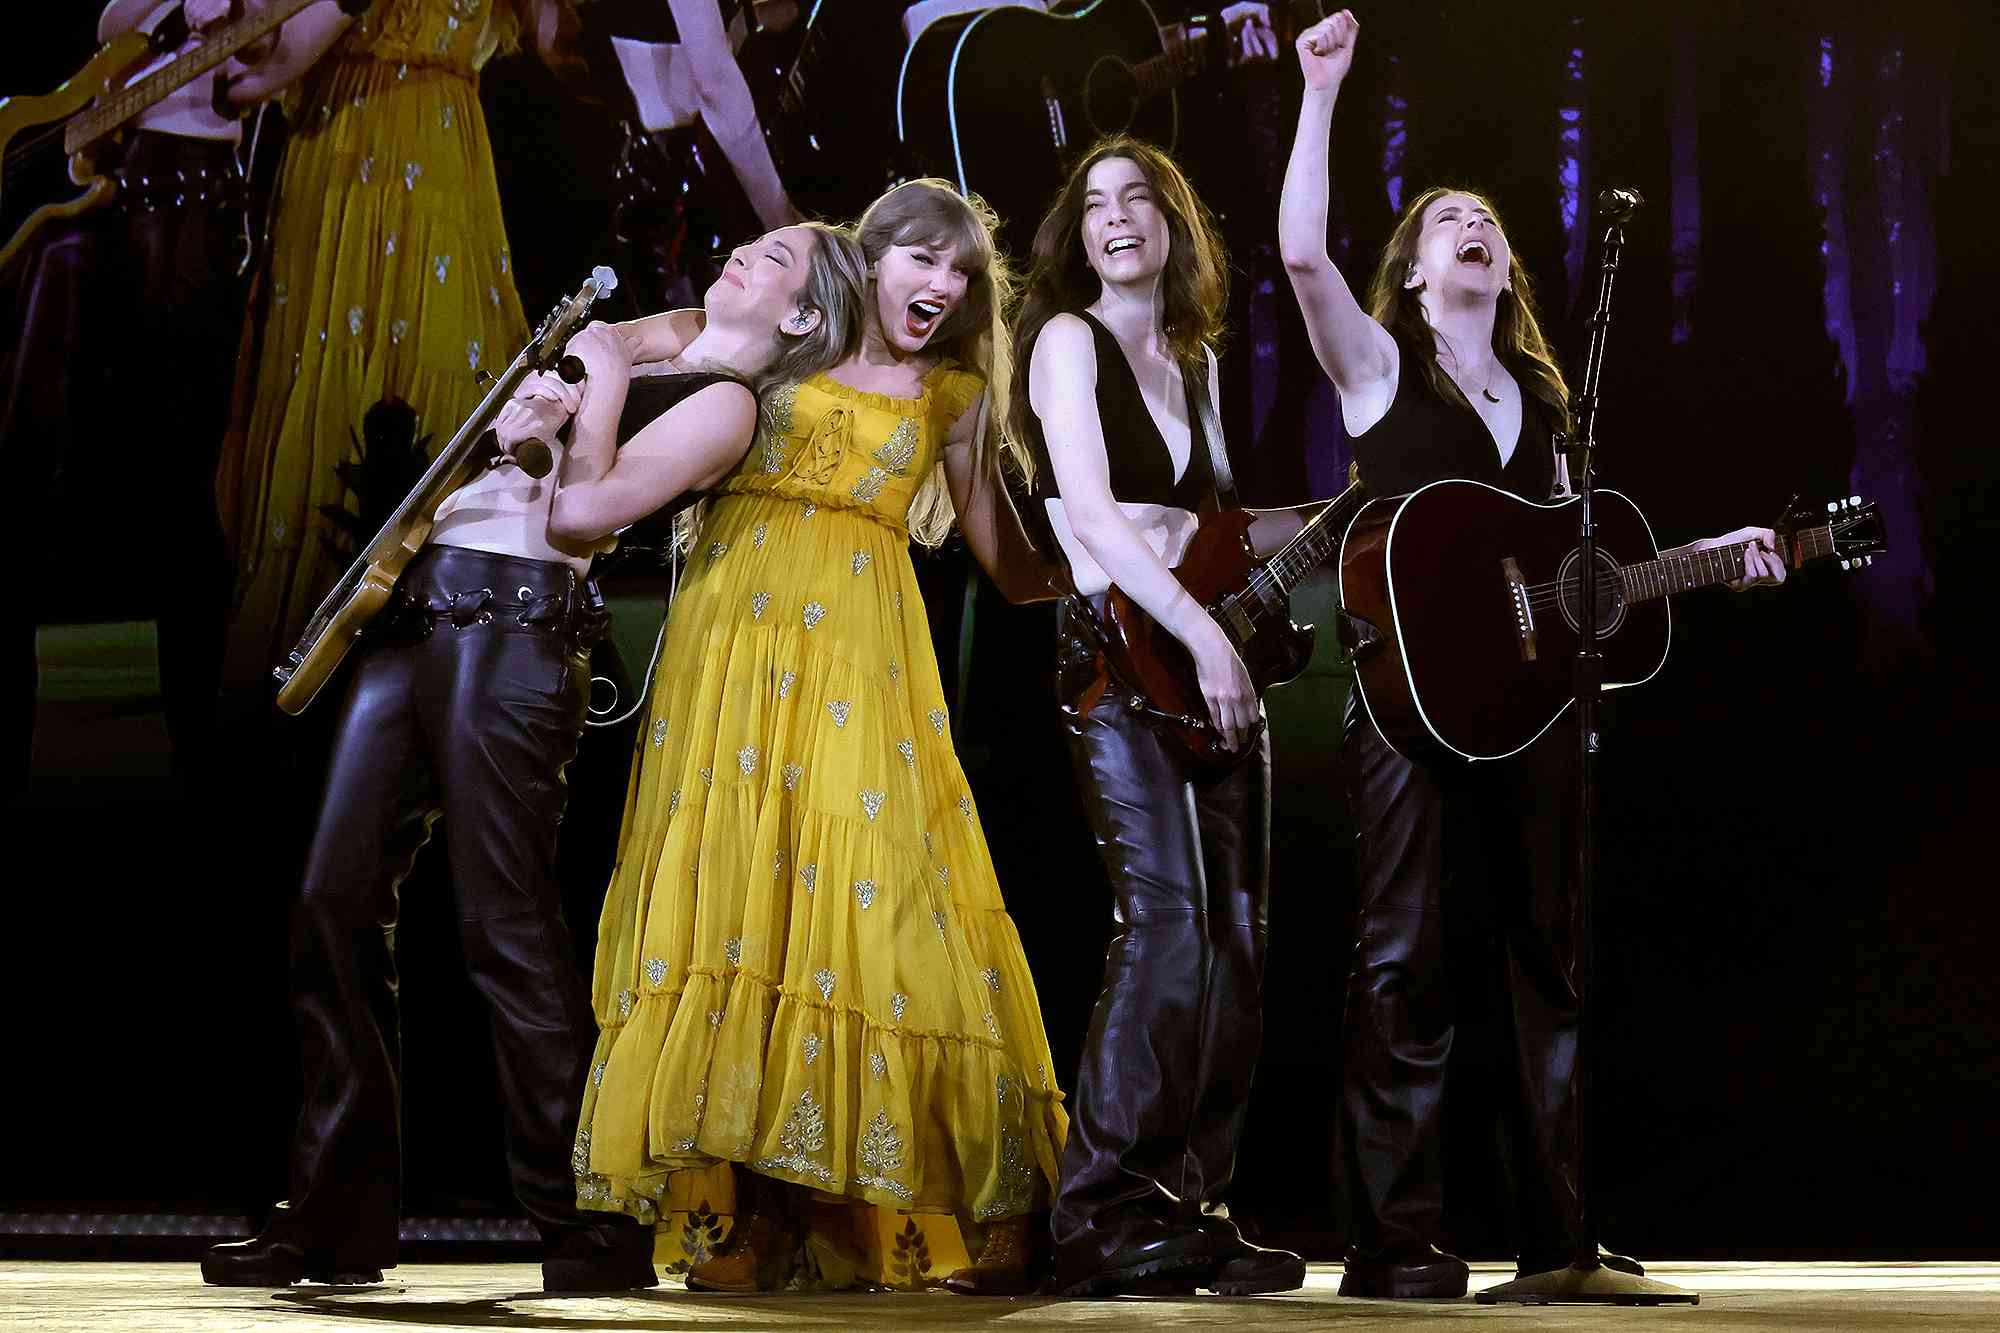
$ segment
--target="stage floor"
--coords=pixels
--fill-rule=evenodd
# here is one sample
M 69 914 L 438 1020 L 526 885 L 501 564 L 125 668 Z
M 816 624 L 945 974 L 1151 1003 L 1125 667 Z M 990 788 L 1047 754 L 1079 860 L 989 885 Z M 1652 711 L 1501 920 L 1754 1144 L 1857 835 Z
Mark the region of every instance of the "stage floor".
M 2000 1264 L 1657 1263 L 1650 1275 L 1701 1294 L 1701 1304 L 1645 1310 L 1479 1306 L 1471 1300 L 1423 1304 L 1342 1300 L 1336 1296 L 1338 1266 L 1314 1265 L 1303 1292 L 1248 1299 L 1126 1299 L 1114 1301 L 968 1300 L 940 1292 L 913 1295 L 724 1297 L 690 1294 L 672 1281 L 653 1292 L 613 1297 L 545 1297 L 532 1264 L 407 1265 L 392 1271 L 389 1282 L 370 1288 L 225 1289 L 203 1286 L 194 1263 L 0 1262 L 0 1328 L 147 1330 L 152 1333 L 194 1329 L 351 1330 L 366 1328 L 552 1330 L 794 1330 L 1040 1329 L 1135 1330 L 1167 1326 L 1263 1330 L 1412 1325 L 1441 1321 L 1533 1321 L 1537 1328 L 1698 1327 L 1749 1330 L 2000 1329 Z M 1497 1266 L 1477 1266 L 1474 1289 L 1496 1284 L 1512 1274 Z

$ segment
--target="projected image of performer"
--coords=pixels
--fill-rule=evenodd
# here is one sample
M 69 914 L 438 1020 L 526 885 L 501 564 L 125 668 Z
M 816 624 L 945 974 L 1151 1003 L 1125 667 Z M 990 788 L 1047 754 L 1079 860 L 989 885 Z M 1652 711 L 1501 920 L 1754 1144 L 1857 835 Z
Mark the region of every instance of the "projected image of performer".
M 1115 934 L 1076 1085 L 1073 1126 L 1052 1221 L 1058 1289 L 1074 1295 L 1197 1288 L 1236 1294 L 1296 1289 L 1305 1275 L 1298 1255 L 1249 1245 L 1219 1205 L 1230 1182 L 1262 1035 L 1261 984 L 1266 947 L 1270 759 L 1256 690 L 1233 645 L 1172 574 L 1202 511 L 1219 501 L 1212 441 L 1200 405 L 1218 393 L 1215 352 L 1226 301 L 1226 261 L 1209 213 L 1171 160 L 1148 144 L 1117 137 L 1099 143 L 1076 165 L 1039 229 L 1014 347 L 1030 386 L 1015 402 L 1013 429 L 1040 454 L 1032 499 L 1047 518 L 1075 591 L 1062 607 L 1058 679 L 1077 773 L 1114 895 Z M 1093 629 L 1113 583 L 1191 653 L 1209 716 L 1233 747 L 1257 736 L 1250 755 L 1232 766 L 1203 767 L 1104 688 Z
M 748 24 L 744 8 L 775 21 L 769 11 L 788 6 L 719 0 L 593 0 L 581 9 L 586 51 L 609 49 L 621 83 L 621 142 L 615 170 L 613 228 L 619 244 L 618 273 L 637 309 L 648 312 L 688 305 L 717 267 L 709 251 L 717 231 L 729 240 L 744 226 L 783 227 L 798 216 L 775 167 L 731 39 L 730 23 Z M 705 129 L 722 160 L 693 138 L 696 125 Z
M 577 1141 L 578 1195 L 586 1204 L 658 1219 L 678 1177 L 721 1170 L 733 1178 L 735 1228 L 718 1249 L 683 1250 L 691 1289 L 731 1291 L 843 1287 L 874 1278 L 864 1230 L 883 1208 L 953 1218 L 977 1254 L 975 1290 L 1027 1290 L 1032 1218 L 1051 1197 L 1065 1124 L 1034 988 L 957 755 L 908 542 L 939 543 L 957 520 L 982 564 L 997 566 L 990 507 L 998 490 L 1009 373 L 1000 315 L 1009 287 L 990 214 L 935 179 L 899 185 L 872 204 L 857 226 L 867 265 L 868 302 L 840 364 L 767 391 L 759 443 L 715 497 L 668 618 L 661 672 L 648 704 L 617 869 L 605 899 L 594 982 L 600 1037 Z
M 474 372 L 499 370 L 525 335 L 479 92 L 479 73 L 489 59 L 529 38 L 545 63 L 571 81 L 586 77 L 572 50 L 570 0 L 378 0 L 358 19 L 321 0 L 286 23 L 276 51 L 238 86 L 237 96 L 263 95 L 267 82 L 301 80 L 286 109 L 292 127 L 275 188 L 268 265 L 256 316 L 260 321 L 244 436 L 222 463 L 217 482 L 225 525 L 237 547 L 237 605 L 226 642 L 225 687 L 259 692 L 353 552 L 331 510 L 356 516 L 355 527 L 372 533 L 422 469 L 412 436 L 364 438 L 363 417 L 376 404 L 390 399 L 414 407 L 416 434 L 449 431 L 483 395 Z M 407 460 L 355 455 L 359 438 L 365 451 L 402 449 Z
M 285 80 L 260 73 L 256 91 L 245 88 L 250 65 L 271 54 L 269 37 L 243 49 L 216 74 L 196 77 L 139 112 L 107 163 L 118 186 L 111 208 L 56 222 L 29 241 L 10 268 L 0 398 L 0 452 L 37 487 L 30 514 L 48 512 L 41 495 L 106 537 L 104 552 L 146 551 L 146 559 L 106 565 L 67 541 L 63 579 L 31 579 L 32 586 L 64 584 L 66 609 L 104 605 L 155 615 L 164 712 L 176 769 L 185 778 L 200 778 L 211 756 L 222 637 L 232 575 L 212 487 L 241 320 L 244 186 L 236 155 L 242 137 L 238 109 L 282 89 Z M 103 43 L 138 30 L 163 36 L 180 11 L 186 40 L 133 70 L 127 87 L 195 54 L 230 19 L 228 0 L 114 0 L 101 13 L 96 34 Z M 25 707 L 24 742 L 34 711 L 36 615 L 16 614 L 9 632 L 6 708 Z M 26 771 L 26 743 L 6 755 L 9 782 Z M 9 144 L 9 189 L 28 187 L 27 175 L 15 176 L 16 145 Z M 99 578 L 134 585 L 126 589 L 93 587 Z
M 1337 1119 L 1336 1187 L 1345 1195 L 1350 1244 L 1341 1293 L 1384 1298 L 1457 1297 L 1466 1291 L 1466 1264 L 1443 1250 L 1442 1100 L 1455 1023 L 1446 963 L 1446 913 L 1483 893 L 1499 921 L 1517 1089 L 1510 1108 L 1520 1201 L 1520 1272 L 1567 1267 L 1581 1242 L 1577 1174 L 1577 1001 L 1567 863 L 1573 735 L 1559 726 L 1515 758 L 1471 767 L 1412 761 L 1389 746 L 1351 696 L 1341 759 L 1358 860 L 1356 943 L 1343 1023 L 1344 1082 Z M 1336 387 L 1363 483 L 1373 496 L 1399 495 L 1444 478 L 1469 478 L 1537 502 L 1549 498 L 1559 475 L 1550 435 L 1569 426 L 1567 390 L 1536 316 L 1527 276 L 1488 200 L 1467 191 L 1435 187 L 1416 195 L 1396 224 L 1362 306 L 1326 254 L 1329 140 L 1336 97 L 1354 57 L 1358 25 L 1346 10 L 1303 33 L 1296 44 L 1306 92 L 1281 200 L 1279 245 L 1320 363 Z M 1739 589 L 1784 580 L 1770 529 L 1748 528 L 1680 548 L 1683 552 L 1750 540 Z M 1605 1254 L 1604 1265 L 1637 1273 L 1634 1260 Z
M 650 1230 L 577 1207 L 571 1154 L 595 1027 L 562 912 L 555 851 L 567 793 L 565 774 L 584 725 L 589 645 L 607 626 L 588 579 L 591 558 L 611 533 L 727 476 L 751 445 L 757 405 L 746 380 L 793 379 L 836 361 L 860 310 L 859 247 L 839 230 L 799 224 L 740 247 L 708 294 L 706 328 L 637 392 L 629 392 L 634 334 L 595 324 L 568 343 L 587 371 L 578 389 L 547 375 L 530 384 L 497 421 L 503 444 L 531 437 L 557 442 L 555 427 L 574 409 L 569 444 L 553 443 L 558 469 L 539 481 L 505 461 L 454 493 L 365 643 L 339 712 L 330 771 L 293 921 L 290 964 L 305 1096 L 292 1142 L 291 1196 L 259 1237 L 211 1249 L 201 1268 L 208 1283 L 283 1286 L 302 1278 L 374 1281 L 396 1261 L 400 1202 L 400 1051 L 394 942 L 399 888 L 439 819 L 447 832 L 462 955 L 490 1013 L 514 1190 L 544 1240 L 543 1281 L 548 1290 L 617 1290 L 654 1285 Z

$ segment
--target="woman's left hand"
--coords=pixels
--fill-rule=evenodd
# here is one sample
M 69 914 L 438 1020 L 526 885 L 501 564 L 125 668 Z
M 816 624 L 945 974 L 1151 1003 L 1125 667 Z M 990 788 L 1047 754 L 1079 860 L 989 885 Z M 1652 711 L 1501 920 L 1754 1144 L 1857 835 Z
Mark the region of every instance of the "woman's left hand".
M 1775 532 L 1768 527 L 1743 527 L 1721 536 L 1704 539 L 1692 544 L 1690 549 L 1699 550 L 1748 543 L 1744 550 L 1744 574 L 1742 578 L 1729 581 L 1732 590 L 1741 591 L 1760 586 L 1774 586 L 1784 583 L 1787 568 L 1777 552 Z

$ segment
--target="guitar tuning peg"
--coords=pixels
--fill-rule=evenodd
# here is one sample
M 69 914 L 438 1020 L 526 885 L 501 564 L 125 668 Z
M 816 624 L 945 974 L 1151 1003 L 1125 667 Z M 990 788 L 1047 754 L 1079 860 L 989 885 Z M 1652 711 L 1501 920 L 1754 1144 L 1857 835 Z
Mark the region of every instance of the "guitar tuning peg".
M 1855 495 L 1850 497 L 1847 502 L 1850 507 L 1856 508 L 1860 508 L 1862 504 L 1861 496 Z
M 1872 567 L 1872 555 L 1863 556 L 1863 563 Z
M 1839 562 L 1839 567 L 1844 571 L 1851 570 L 1852 563 L 1849 559 L 1843 558 Z
M 1840 503 L 1833 501 L 1828 501 L 1826 507 L 1828 514 L 1837 513 L 1840 507 Z

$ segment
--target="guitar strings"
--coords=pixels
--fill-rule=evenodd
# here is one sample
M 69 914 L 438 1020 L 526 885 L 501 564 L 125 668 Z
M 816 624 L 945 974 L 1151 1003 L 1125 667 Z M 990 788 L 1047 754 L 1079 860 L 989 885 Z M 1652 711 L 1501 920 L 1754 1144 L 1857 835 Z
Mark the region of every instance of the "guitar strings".
M 5 169 L 12 173 L 31 158 L 40 156 L 52 142 L 59 140 L 64 132 L 64 126 L 56 126 L 43 131 L 6 152 Z

